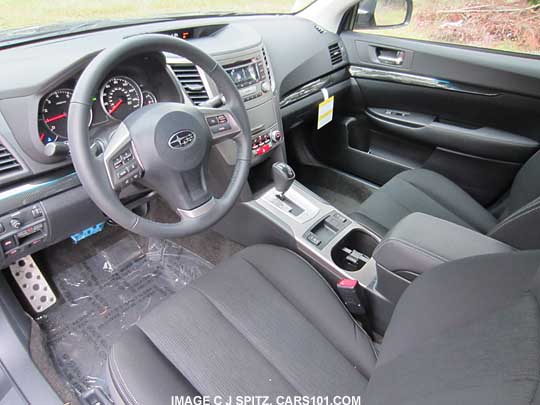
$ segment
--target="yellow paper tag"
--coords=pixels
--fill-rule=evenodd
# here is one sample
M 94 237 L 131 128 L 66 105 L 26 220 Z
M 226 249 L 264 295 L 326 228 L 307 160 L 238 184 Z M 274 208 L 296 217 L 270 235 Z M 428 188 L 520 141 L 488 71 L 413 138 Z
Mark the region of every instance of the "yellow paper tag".
M 333 120 L 333 116 L 334 100 L 334 96 L 333 96 L 326 99 L 319 104 L 318 111 L 318 116 L 317 129 L 321 128 Z

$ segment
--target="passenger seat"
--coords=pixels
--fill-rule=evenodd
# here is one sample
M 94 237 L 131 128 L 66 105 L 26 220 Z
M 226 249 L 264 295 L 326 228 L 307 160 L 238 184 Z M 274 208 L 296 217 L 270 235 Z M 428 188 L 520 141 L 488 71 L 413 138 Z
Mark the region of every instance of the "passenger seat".
M 393 178 L 361 204 L 357 212 L 350 215 L 356 220 L 367 225 L 382 236 L 404 217 L 414 212 L 420 212 L 438 217 L 475 230 L 499 240 L 519 249 L 536 249 L 540 247 L 540 150 L 528 160 L 520 170 L 514 180 L 508 197 L 505 203 L 506 207 L 504 213 L 499 219 L 494 216 L 457 185 L 443 176 L 427 169 L 414 169 L 403 172 Z

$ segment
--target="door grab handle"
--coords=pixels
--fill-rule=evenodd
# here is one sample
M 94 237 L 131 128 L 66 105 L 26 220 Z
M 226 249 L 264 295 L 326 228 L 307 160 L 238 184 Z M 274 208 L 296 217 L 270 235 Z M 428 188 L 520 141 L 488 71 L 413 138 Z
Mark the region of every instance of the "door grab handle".
M 386 64 L 393 65 L 402 65 L 404 61 L 404 52 L 400 51 L 398 51 L 395 57 L 391 56 L 383 55 L 378 55 L 377 57 L 379 62 Z

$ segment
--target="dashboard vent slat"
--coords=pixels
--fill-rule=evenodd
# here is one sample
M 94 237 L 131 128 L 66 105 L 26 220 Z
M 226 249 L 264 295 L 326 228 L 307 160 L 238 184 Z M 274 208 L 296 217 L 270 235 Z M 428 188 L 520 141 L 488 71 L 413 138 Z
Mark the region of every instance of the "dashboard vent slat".
M 0 177 L 23 169 L 21 165 L 15 156 L 0 142 Z
M 340 63 L 343 62 L 343 57 L 341 49 L 338 43 L 334 43 L 336 44 L 333 44 L 328 47 L 331 61 L 332 65 L 335 65 Z
M 273 88 L 273 79 L 271 71 L 269 62 L 265 48 L 263 46 L 262 50 L 262 54 L 266 70 L 268 78 L 268 79 L 272 85 Z
M 325 29 L 320 26 L 316 24 L 314 24 L 315 31 L 316 29 L 320 34 L 324 34 L 325 33 Z
M 209 97 L 198 70 L 195 65 L 182 65 L 176 64 L 170 66 L 185 92 L 194 105 L 198 105 L 208 100 Z

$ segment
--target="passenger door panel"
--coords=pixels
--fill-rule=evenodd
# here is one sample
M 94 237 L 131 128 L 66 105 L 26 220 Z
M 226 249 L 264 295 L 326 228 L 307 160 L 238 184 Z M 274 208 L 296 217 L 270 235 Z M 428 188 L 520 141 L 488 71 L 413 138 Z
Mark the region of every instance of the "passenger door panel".
M 365 34 L 346 32 L 342 36 L 348 54 L 357 91 L 348 108 L 336 112 L 338 117 L 333 125 L 312 138 L 312 146 L 320 158 L 337 167 L 377 184 L 383 184 L 402 170 L 421 167 L 437 171 L 457 183 L 485 206 L 492 203 L 510 187 L 513 178 L 521 166 L 539 147 L 540 131 L 540 60 L 466 48 Z

